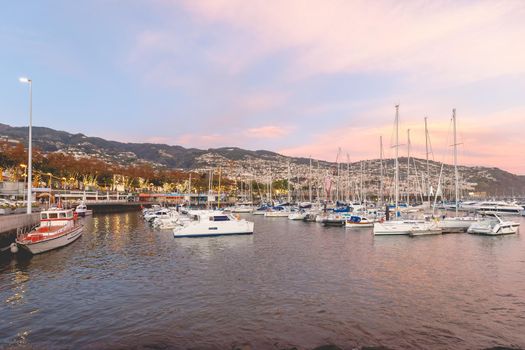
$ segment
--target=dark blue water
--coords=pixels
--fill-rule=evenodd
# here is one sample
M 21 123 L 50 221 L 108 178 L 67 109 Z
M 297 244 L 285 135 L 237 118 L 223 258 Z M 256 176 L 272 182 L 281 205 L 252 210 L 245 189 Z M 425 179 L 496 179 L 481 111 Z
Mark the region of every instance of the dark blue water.
M 327 343 L 350 349 L 366 346 L 384 346 L 395 349 L 478 349 L 499 346 L 525 348 L 525 235 L 487 237 L 464 234 L 422 237 L 373 237 L 370 230 L 352 231 L 341 228 L 326 228 L 314 223 L 294 222 L 280 218 L 250 217 L 256 224 L 254 236 L 242 236 L 175 240 L 169 232 L 158 232 L 147 227 L 136 213 L 89 217 L 83 238 L 67 247 L 28 259 L 20 258 L 0 263 L 0 348 L 68 348 L 111 349 L 115 348 L 272 349 L 310 349 Z

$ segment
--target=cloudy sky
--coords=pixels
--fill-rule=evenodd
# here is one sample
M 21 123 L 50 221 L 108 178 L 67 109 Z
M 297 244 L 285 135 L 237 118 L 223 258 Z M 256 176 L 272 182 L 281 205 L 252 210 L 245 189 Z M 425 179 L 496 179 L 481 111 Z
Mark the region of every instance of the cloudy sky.
M 347 0 L 293 1 L 224 0 L 206 1 L 133 0 L 47 1 L 4 1 L 0 14 L 0 122 L 18 126 L 27 123 L 27 87 L 18 82 L 18 76 L 28 75 L 34 80 L 34 124 L 127 142 L 157 142 L 202 148 L 229 146 L 277 151 L 289 155 L 335 160 L 338 148 L 353 161 L 379 156 L 379 135 L 383 136 L 386 156 L 392 155 L 394 104 L 400 103 L 401 153 L 405 154 L 407 129 L 411 129 L 411 141 L 414 155 L 424 157 L 424 117 L 428 117 L 434 159 L 451 162 L 452 140 L 450 121 L 453 107 L 457 109 L 460 162 L 464 164 L 496 166 L 525 175 L 525 1 L 353 1 Z

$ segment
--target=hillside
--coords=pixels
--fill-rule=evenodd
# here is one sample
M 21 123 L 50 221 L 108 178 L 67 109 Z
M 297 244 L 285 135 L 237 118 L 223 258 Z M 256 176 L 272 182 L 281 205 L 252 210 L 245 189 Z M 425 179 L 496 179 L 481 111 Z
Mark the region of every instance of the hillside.
M 288 177 L 288 164 L 290 164 L 290 172 L 296 184 L 304 184 L 310 171 L 308 158 L 287 157 L 271 151 L 263 150 L 252 151 L 234 147 L 211 148 L 206 150 L 161 144 L 145 143 L 126 143 L 111 141 L 96 137 L 89 137 L 83 134 L 74 134 L 45 127 L 33 127 L 33 144 L 45 153 L 60 152 L 71 154 L 78 158 L 87 157 L 94 157 L 110 163 L 125 165 L 140 163 L 148 163 L 158 167 L 199 171 L 205 171 L 219 167 L 223 169 L 224 174 L 233 178 L 252 178 L 262 182 Z M 489 195 L 509 196 L 525 194 L 525 176 L 516 175 L 497 168 L 460 166 L 461 186 L 464 194 L 476 192 L 485 192 Z M 321 184 L 323 178 L 329 177 L 341 187 L 353 186 L 362 179 L 368 191 L 376 191 L 379 183 L 380 163 L 377 159 L 340 165 L 339 178 L 337 179 L 337 164 L 329 162 L 313 160 L 312 176 Z M 411 162 L 410 182 L 406 183 L 406 158 L 400 161 L 400 179 L 404 188 L 424 188 L 426 165 L 425 160 L 415 159 Z M 13 127 L 0 123 L 0 139 L 27 144 L 28 127 Z M 454 175 L 453 166 L 445 165 L 443 171 L 444 191 L 451 191 Z M 441 163 L 430 162 L 430 184 L 436 184 L 440 173 Z M 386 183 L 393 177 L 393 160 L 385 160 Z

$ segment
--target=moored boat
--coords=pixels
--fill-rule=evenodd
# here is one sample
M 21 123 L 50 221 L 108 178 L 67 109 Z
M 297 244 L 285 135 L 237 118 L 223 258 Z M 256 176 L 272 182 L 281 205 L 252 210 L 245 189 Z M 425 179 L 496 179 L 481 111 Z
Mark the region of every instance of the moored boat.
M 394 221 L 378 222 L 374 223 L 374 227 L 373 231 L 374 235 L 410 235 L 411 232 L 416 232 L 420 235 L 422 235 L 426 232 L 430 233 L 437 229 L 437 225 L 435 223 L 422 220 L 396 220 Z
M 288 217 L 288 219 L 293 220 L 304 220 L 307 214 L 307 212 L 303 210 L 301 210 L 299 211 L 290 213 Z
M 252 206 L 251 205 L 243 204 L 239 204 L 241 205 L 237 205 L 231 208 L 231 212 L 234 213 L 250 213 L 254 210 Z
M 353 215 L 346 219 L 345 227 L 348 228 L 369 228 L 374 226 L 374 220 L 370 219 L 365 216 L 355 215 Z
M 189 213 L 191 221 L 182 222 L 179 226 L 173 229 L 174 236 L 175 238 L 186 237 L 203 237 L 227 235 L 236 235 L 253 234 L 254 228 L 254 223 L 244 219 L 240 219 L 230 214 L 226 214 L 220 211 L 195 211 Z
M 291 213 L 291 211 L 290 210 L 285 208 L 282 206 L 276 206 L 274 207 L 273 207 L 264 213 L 264 216 L 267 217 L 288 217 Z
M 519 229 L 520 223 L 516 222 L 508 221 L 504 221 L 498 216 L 494 214 L 494 218 L 482 220 L 472 224 L 468 229 L 467 232 L 471 234 L 492 235 L 500 235 L 513 234 L 517 233 Z
M 83 227 L 77 220 L 77 215 L 73 213 L 72 209 L 54 209 L 42 211 L 40 215 L 40 224 L 33 230 L 28 233 L 19 235 L 16 240 L 18 246 L 33 254 L 39 254 L 51 250 L 65 246 L 73 242 L 81 236 Z
M 84 202 L 82 202 L 76 207 L 75 212 L 77 214 L 81 217 L 89 216 L 93 214 L 92 210 L 89 210 Z
M 321 223 L 325 226 L 334 226 L 341 227 L 345 226 L 347 218 L 347 216 L 334 213 L 329 215 L 323 219 L 322 219 Z
M 509 215 L 519 215 L 523 211 L 523 207 L 515 203 L 509 203 L 501 201 L 490 201 L 488 202 L 482 202 L 476 205 L 475 208 L 478 213 L 483 214 Z
M 467 232 L 468 229 L 472 224 L 477 222 L 479 218 L 468 216 L 463 217 L 446 217 L 438 222 L 438 226 L 442 229 L 443 233 L 458 233 Z

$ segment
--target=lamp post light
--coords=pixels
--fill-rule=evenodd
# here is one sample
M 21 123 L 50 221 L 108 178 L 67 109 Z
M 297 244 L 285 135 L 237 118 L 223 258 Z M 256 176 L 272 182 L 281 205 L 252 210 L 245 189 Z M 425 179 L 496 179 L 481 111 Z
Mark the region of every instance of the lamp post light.
M 21 83 L 25 83 L 29 84 L 29 128 L 28 151 L 28 161 L 27 192 L 27 214 L 31 214 L 32 210 L 32 80 L 26 77 L 22 77 L 18 79 Z

